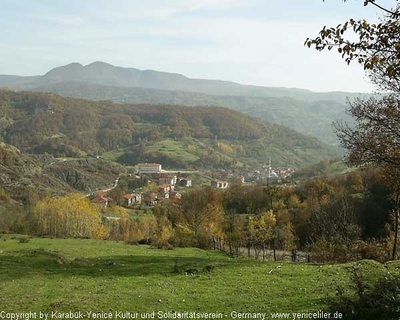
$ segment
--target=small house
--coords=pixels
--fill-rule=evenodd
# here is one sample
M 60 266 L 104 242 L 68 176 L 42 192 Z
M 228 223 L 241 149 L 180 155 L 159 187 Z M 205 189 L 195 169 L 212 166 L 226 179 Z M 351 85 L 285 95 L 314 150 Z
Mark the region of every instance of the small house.
M 228 187 L 228 182 L 223 180 L 215 180 L 211 182 L 211 186 L 215 187 L 216 188 L 224 189 Z
M 157 194 L 153 192 L 148 192 L 150 193 L 146 193 L 143 198 L 144 198 L 144 201 L 145 205 L 151 207 L 157 204 L 157 200 L 158 200 Z
M 98 205 L 102 207 L 102 208 L 106 208 L 111 200 L 111 199 L 104 196 L 98 196 L 90 200 L 90 202 Z
M 189 179 L 183 178 L 179 178 L 179 186 L 184 187 L 191 187 L 192 185 L 192 181 Z
M 124 200 L 124 205 L 127 206 L 131 206 L 135 204 L 140 204 L 141 202 L 141 195 L 139 194 L 132 193 L 128 193 L 123 196 Z
M 181 199 L 181 193 L 180 193 L 176 191 L 173 190 L 169 192 L 169 198 L 172 199 L 179 199 L 177 200 Z

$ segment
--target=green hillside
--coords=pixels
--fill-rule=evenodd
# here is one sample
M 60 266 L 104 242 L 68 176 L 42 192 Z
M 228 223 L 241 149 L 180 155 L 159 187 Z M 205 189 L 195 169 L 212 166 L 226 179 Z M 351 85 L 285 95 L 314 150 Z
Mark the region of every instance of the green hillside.
M 120 105 L 107 101 L 92 101 L 67 98 L 51 94 L 0 90 L 0 129 L 2 139 L 7 143 L 16 146 L 24 152 L 35 153 L 49 153 L 57 157 L 79 157 L 114 152 L 115 158 L 122 163 L 131 164 L 140 161 L 158 161 L 169 167 L 204 167 L 223 168 L 247 165 L 253 167 L 265 162 L 270 156 L 277 165 L 302 167 L 324 159 L 338 156 L 339 152 L 336 148 L 325 145 L 314 139 L 280 125 L 267 123 L 236 111 L 217 107 L 206 107 L 192 108 L 171 105 L 127 104 Z M 167 142 L 172 140 L 176 141 L 172 150 Z M 180 147 L 181 153 L 177 152 Z

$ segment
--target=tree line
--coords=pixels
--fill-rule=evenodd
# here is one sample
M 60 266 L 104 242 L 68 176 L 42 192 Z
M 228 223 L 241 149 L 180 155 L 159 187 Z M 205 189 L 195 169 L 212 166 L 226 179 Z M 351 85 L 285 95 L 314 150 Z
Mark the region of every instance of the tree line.
M 41 236 L 97 238 L 123 241 L 134 244 L 150 244 L 158 248 L 193 247 L 221 250 L 233 256 L 243 255 L 262 260 L 271 258 L 278 259 L 288 258 L 296 261 L 300 258 L 318 262 L 333 261 L 341 262 L 364 258 L 382 261 L 398 257 L 397 251 L 393 254 L 396 233 L 394 215 L 397 205 L 397 200 L 382 170 L 369 168 L 330 178 L 322 177 L 306 181 L 296 186 L 280 186 L 276 185 L 258 186 L 232 185 L 226 190 L 205 187 L 191 190 L 182 194 L 181 200 L 170 199 L 155 207 L 145 209 L 146 213 L 139 218 L 130 216 L 120 200 L 104 210 L 97 206 L 81 195 L 69 195 L 62 197 L 45 197 L 37 200 L 26 209 L 30 213 L 19 217 L 7 230 L 3 227 L 3 231 L 19 231 Z M 125 193 L 114 188 L 112 197 L 116 199 Z M 3 189 L 2 198 L 8 197 Z

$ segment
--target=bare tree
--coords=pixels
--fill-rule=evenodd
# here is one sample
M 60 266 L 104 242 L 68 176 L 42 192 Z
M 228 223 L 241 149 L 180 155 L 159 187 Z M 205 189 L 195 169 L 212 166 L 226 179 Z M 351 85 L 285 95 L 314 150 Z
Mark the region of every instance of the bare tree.
M 394 228 L 395 236 L 392 255 L 393 260 L 396 255 L 400 196 L 397 175 L 398 168 L 400 164 L 400 5 L 397 1 L 393 1 L 393 7 L 385 7 L 376 0 L 364 0 L 364 6 L 371 5 L 376 7 L 382 14 L 381 21 L 377 23 L 370 23 L 363 19 L 358 21 L 351 19 L 335 27 L 325 27 L 319 32 L 319 36 L 313 39 L 306 39 L 305 45 L 312 47 L 319 51 L 336 49 L 348 64 L 355 60 L 363 66 L 372 82 L 378 86 L 376 88 L 388 94 L 380 99 L 372 98 L 365 100 L 358 99 L 350 103 L 349 113 L 355 121 L 354 126 L 341 122 L 335 123 L 334 126 L 342 147 L 348 149 L 347 160 L 349 164 L 361 166 L 372 164 L 383 168 L 387 176 L 388 184 L 393 189 L 393 197 L 395 204 L 395 217 Z
M 364 0 L 364 6 L 370 5 L 375 6 L 382 15 L 380 23 L 370 23 L 364 19 L 358 20 L 350 19 L 339 25 L 334 27 L 325 27 L 319 32 L 319 36 L 313 39 L 307 38 L 304 44 L 309 47 L 313 47 L 318 51 L 337 49 L 338 52 L 348 64 L 355 60 L 361 64 L 368 73 L 372 81 L 383 91 L 400 92 L 400 66 L 399 62 L 400 52 L 400 4 L 395 0 L 392 8 L 381 5 L 380 1 L 372 0 Z

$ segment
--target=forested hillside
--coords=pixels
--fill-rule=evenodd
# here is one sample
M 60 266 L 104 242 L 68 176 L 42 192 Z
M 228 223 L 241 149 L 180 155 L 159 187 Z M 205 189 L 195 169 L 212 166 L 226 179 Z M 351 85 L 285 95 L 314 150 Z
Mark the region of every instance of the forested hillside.
M 133 87 L 116 87 L 74 82 L 62 82 L 33 88 L 32 90 L 42 92 L 50 92 L 66 96 L 94 100 L 110 100 L 117 103 L 138 103 L 169 104 L 189 106 L 218 106 L 236 110 L 262 119 L 269 122 L 283 125 L 300 132 L 314 136 L 329 144 L 336 144 L 336 136 L 332 129 L 332 122 L 337 119 L 348 119 L 344 103 L 333 100 L 302 100 L 291 97 L 277 96 L 266 97 L 226 96 L 211 95 L 197 92 L 173 91 Z
M 260 120 L 229 109 L 213 107 L 191 108 L 171 105 L 127 104 L 120 105 L 107 101 L 89 101 L 62 97 L 52 94 L 0 90 L 0 129 L 2 140 L 19 148 L 24 152 L 35 153 L 47 152 L 59 157 L 79 157 L 85 155 L 97 155 L 112 151 L 117 151 L 116 156 L 124 163 L 133 163 L 140 160 L 171 162 L 171 165 L 224 167 L 239 165 L 256 165 L 265 162 L 268 157 L 273 158 L 277 164 L 286 165 L 304 166 L 325 158 L 334 157 L 339 154 L 336 149 L 323 144 L 316 140 L 279 125 L 266 123 Z M 165 143 L 171 140 L 180 143 L 180 147 L 192 157 L 188 159 L 176 157 L 175 152 L 168 152 Z
M 345 109 L 346 98 L 360 97 L 360 93 L 332 92 L 317 93 L 301 89 L 278 88 L 242 85 L 226 81 L 193 79 L 177 74 L 148 70 L 143 71 L 133 68 L 116 67 L 103 62 L 96 62 L 85 66 L 75 63 L 53 69 L 44 75 L 32 77 L 0 76 L 0 86 L 7 86 L 22 90 L 30 90 L 42 92 L 50 92 L 71 97 L 98 100 L 111 100 L 117 103 L 146 103 L 169 104 L 191 106 L 218 106 L 237 110 L 273 123 L 282 124 L 302 133 L 309 134 L 329 144 L 337 144 L 336 137 L 331 126 L 334 120 L 346 118 Z

